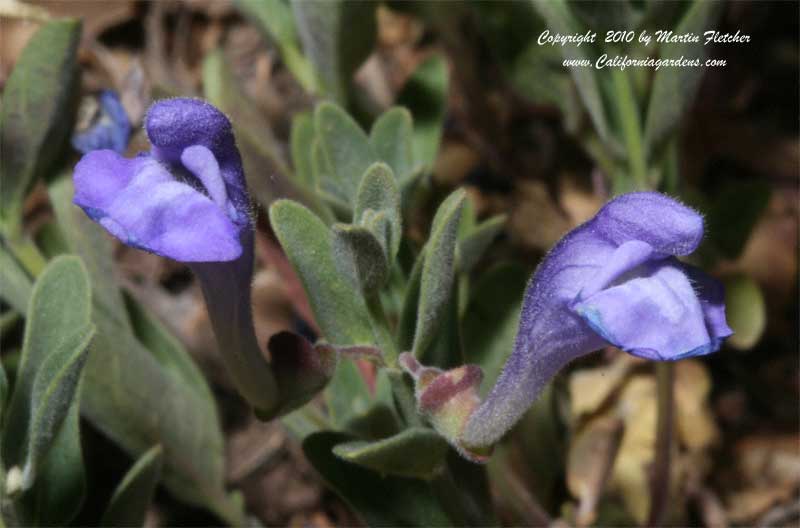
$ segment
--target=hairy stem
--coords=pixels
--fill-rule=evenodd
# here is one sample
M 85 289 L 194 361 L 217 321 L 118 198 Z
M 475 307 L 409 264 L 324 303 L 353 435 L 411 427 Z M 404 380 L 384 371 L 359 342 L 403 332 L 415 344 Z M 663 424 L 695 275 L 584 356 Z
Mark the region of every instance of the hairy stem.
M 667 509 L 671 481 L 670 474 L 673 425 L 674 366 L 673 362 L 660 362 L 655 365 L 656 373 L 658 412 L 656 435 L 655 456 L 651 476 L 651 500 L 650 511 L 647 525 L 652 526 L 662 525 Z

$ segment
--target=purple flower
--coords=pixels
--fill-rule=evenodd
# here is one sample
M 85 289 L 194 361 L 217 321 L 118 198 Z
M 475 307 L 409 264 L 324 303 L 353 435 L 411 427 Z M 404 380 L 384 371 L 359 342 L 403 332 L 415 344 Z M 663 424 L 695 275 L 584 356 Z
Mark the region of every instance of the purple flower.
M 214 262 L 235 260 L 242 255 L 241 234 L 252 229 L 249 213 L 249 204 L 241 162 L 229 120 L 211 105 L 196 99 L 173 99 L 156 102 L 150 109 L 145 119 L 145 129 L 152 145 L 151 151 L 128 160 L 112 150 L 95 150 L 86 154 L 75 168 L 74 180 L 76 189 L 74 200 L 90 217 L 126 244 L 183 262 Z
M 108 149 L 121 153 L 126 150 L 131 131 L 131 124 L 127 114 L 116 93 L 110 90 L 104 90 L 97 97 L 90 100 L 92 104 L 92 114 L 89 119 L 90 123 L 85 130 L 75 133 L 72 138 L 72 144 L 76 150 L 84 154 L 94 150 Z
M 469 419 L 461 439 L 466 445 L 478 447 L 492 445 L 519 419 L 554 375 L 570 361 L 610 344 L 638 356 L 655 360 L 674 360 L 711 353 L 719 349 L 724 338 L 733 333 L 726 323 L 722 285 L 699 270 L 677 260 L 675 256 L 688 255 L 696 249 L 703 235 L 703 219 L 697 212 L 664 195 L 652 191 L 622 195 L 605 205 L 594 218 L 567 234 L 547 255 L 531 279 L 526 291 L 515 346 L 497 382 L 486 399 Z
M 145 118 L 145 128 L 152 146 L 150 151 L 128 160 L 112 150 L 97 150 L 87 153 L 76 166 L 74 174 L 75 193 L 73 201 L 92 219 L 125 244 L 189 264 L 199 279 L 215 334 L 227 368 L 242 395 L 266 417 L 279 408 L 278 386 L 271 368 L 263 356 L 253 329 L 250 293 L 253 270 L 253 228 L 249 212 L 250 206 L 240 157 L 229 120 L 215 108 L 204 101 L 192 99 L 172 99 L 155 102 Z

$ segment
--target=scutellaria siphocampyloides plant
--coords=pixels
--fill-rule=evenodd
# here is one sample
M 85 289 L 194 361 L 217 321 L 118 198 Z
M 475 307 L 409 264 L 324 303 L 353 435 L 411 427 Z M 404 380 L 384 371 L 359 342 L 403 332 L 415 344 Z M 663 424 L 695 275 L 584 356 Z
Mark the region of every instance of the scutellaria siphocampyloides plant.
M 213 106 L 198 99 L 172 99 L 157 102 L 149 110 L 145 119 L 145 129 L 152 145 L 150 151 L 129 159 L 112 150 L 94 150 L 85 155 L 74 169 L 75 202 L 92 219 L 125 244 L 186 263 L 199 278 L 212 324 L 227 368 L 241 394 L 265 417 L 286 411 L 286 403 L 298 404 L 324 385 L 331 367 L 329 358 L 317 354 L 309 344 L 281 338 L 273 342 L 292 345 L 273 352 L 273 365 L 266 361 L 256 339 L 252 321 L 250 292 L 253 273 L 254 230 L 242 164 L 229 120 Z M 304 376 L 306 383 L 295 384 L 296 375 Z M 276 381 L 275 368 L 287 375 Z M 299 388 L 309 393 L 296 394 Z

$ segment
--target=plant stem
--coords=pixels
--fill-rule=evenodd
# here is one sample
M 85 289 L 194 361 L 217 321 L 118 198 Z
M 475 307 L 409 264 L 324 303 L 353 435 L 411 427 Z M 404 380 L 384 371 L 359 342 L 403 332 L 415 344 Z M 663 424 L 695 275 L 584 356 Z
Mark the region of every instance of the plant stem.
M 642 139 L 642 128 L 639 110 L 626 70 L 613 69 L 612 74 L 616 97 L 618 115 L 625 141 L 628 158 L 630 175 L 635 190 L 643 190 L 648 189 L 646 157 L 644 151 Z
M 671 480 L 670 475 L 673 423 L 674 362 L 658 362 L 655 366 L 656 372 L 658 412 L 656 435 L 655 455 L 651 475 L 651 502 L 647 526 L 658 526 L 662 524 L 667 510 Z

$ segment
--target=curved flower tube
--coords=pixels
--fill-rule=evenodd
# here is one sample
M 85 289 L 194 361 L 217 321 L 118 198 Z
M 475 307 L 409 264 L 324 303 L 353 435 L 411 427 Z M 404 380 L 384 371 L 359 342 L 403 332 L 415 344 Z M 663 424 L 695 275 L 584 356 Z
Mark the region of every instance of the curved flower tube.
M 674 258 L 695 251 L 703 235 L 703 219 L 698 213 L 667 196 L 652 191 L 621 195 L 605 205 L 594 218 L 567 234 L 546 256 L 530 280 L 525 295 L 514 349 L 494 387 L 479 408 L 472 414 L 463 431 L 461 441 L 472 447 L 490 446 L 515 424 L 554 375 L 570 361 L 610 344 L 643 358 L 669 361 L 711 353 L 719 349 L 723 339 L 733 333 L 726 323 L 722 285 L 699 270 Z
M 213 106 L 196 99 L 172 99 L 156 102 L 146 114 L 145 128 L 152 146 L 149 152 L 128 160 L 112 150 L 97 150 L 87 153 L 76 166 L 74 174 L 75 193 L 73 201 L 92 219 L 125 244 L 188 264 L 200 281 L 214 331 L 227 368 L 241 394 L 263 414 L 269 414 L 279 405 L 276 380 L 258 345 L 252 323 L 250 292 L 253 271 L 254 243 L 250 206 L 241 161 L 229 120 Z
M 127 114 L 116 93 L 111 90 L 104 90 L 95 98 L 89 100 L 92 104 L 93 110 L 91 118 L 91 122 L 87 128 L 74 134 L 71 141 L 74 148 L 84 154 L 94 150 L 108 149 L 121 153 L 126 150 L 131 131 L 131 124 Z

